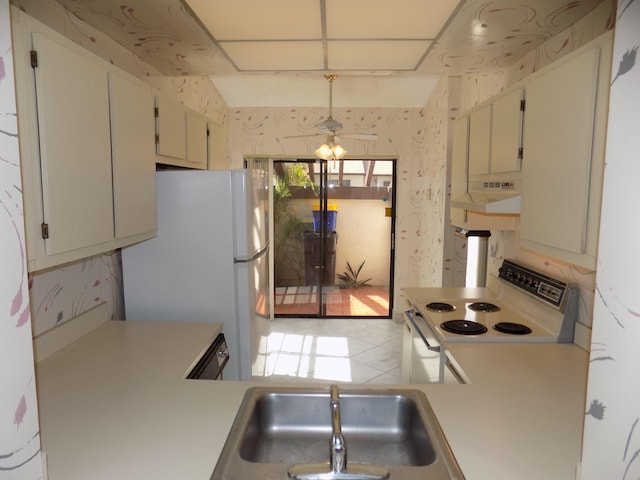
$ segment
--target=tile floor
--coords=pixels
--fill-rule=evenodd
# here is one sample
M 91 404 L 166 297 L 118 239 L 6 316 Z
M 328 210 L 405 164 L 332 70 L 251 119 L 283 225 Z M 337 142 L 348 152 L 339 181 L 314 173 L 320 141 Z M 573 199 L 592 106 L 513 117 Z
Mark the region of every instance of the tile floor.
M 271 324 L 271 333 L 267 340 L 266 376 L 263 380 L 268 382 L 359 383 L 394 384 L 401 383 L 402 341 L 403 326 L 389 319 L 308 319 L 276 318 Z

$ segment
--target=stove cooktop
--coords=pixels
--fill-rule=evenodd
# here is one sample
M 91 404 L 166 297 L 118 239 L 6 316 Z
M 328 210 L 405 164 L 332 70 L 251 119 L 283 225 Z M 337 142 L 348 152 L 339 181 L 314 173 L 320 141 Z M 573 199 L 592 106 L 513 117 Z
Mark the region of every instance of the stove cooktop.
M 405 289 L 419 322 L 424 322 L 438 342 L 573 342 L 573 332 L 577 310 L 577 289 L 565 283 L 534 271 L 506 259 L 500 270 L 499 277 L 489 276 L 487 288 L 425 288 Z
M 428 303 L 414 304 L 415 310 L 428 324 L 440 341 L 451 341 L 455 342 L 472 341 L 523 341 L 527 342 L 556 341 L 556 335 L 549 328 L 523 313 L 519 312 L 495 299 L 455 299 L 449 298 L 440 302 L 451 305 L 453 309 L 449 311 L 443 310 L 437 311 L 427 307 Z M 479 310 L 476 304 L 481 305 Z

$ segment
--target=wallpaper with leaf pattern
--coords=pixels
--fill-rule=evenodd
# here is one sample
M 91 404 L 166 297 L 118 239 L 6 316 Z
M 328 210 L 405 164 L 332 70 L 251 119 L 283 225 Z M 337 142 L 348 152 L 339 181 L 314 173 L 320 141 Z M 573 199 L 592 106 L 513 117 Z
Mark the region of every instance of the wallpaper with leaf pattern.
M 0 393 L 0 479 L 24 480 L 41 478 L 40 440 L 31 336 L 31 322 L 24 242 L 23 204 L 21 190 L 21 179 L 11 37 L 8 1 L 0 0 Z
M 640 139 L 638 134 L 640 121 L 640 70 L 637 60 L 637 52 L 640 45 L 640 2 L 635 0 L 619 0 L 618 5 L 611 85 L 600 242 L 596 281 L 596 290 L 583 449 L 583 479 L 588 480 L 608 479 L 627 480 L 640 478 L 640 385 L 638 373 L 640 362 L 640 301 L 637 273 L 640 269 L 640 252 L 637 245 L 640 230 L 636 205 L 640 203 L 640 157 Z

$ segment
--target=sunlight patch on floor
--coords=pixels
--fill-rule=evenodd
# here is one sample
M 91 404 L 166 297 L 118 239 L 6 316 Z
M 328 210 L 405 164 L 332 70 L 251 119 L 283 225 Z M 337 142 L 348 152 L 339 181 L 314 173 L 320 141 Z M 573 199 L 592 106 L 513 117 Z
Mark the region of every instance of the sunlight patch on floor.
M 402 325 L 389 320 L 349 319 L 281 319 L 273 320 L 270 334 L 261 340 L 259 364 L 254 371 L 257 378 L 271 382 L 328 382 L 398 384 L 401 378 Z
M 318 336 L 274 332 L 267 338 L 268 351 L 266 375 L 292 376 L 302 378 L 310 378 L 322 380 L 330 380 L 351 382 L 348 342 L 345 338 L 338 337 Z M 313 365 L 313 374 L 310 374 L 310 365 Z

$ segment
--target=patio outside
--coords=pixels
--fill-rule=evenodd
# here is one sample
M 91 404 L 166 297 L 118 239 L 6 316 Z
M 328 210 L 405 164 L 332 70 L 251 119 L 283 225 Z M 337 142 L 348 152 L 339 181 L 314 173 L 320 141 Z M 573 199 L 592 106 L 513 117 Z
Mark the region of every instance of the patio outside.
M 320 165 L 313 162 L 274 162 L 277 183 L 274 188 L 275 274 L 275 294 L 274 315 L 300 316 L 390 317 L 392 234 L 392 186 L 393 160 L 364 161 L 360 160 L 329 162 L 327 198 L 330 212 L 327 228 L 324 247 L 319 231 L 319 197 Z M 318 294 L 321 280 L 323 303 L 319 302 Z M 324 257 L 320 256 L 323 247 Z

